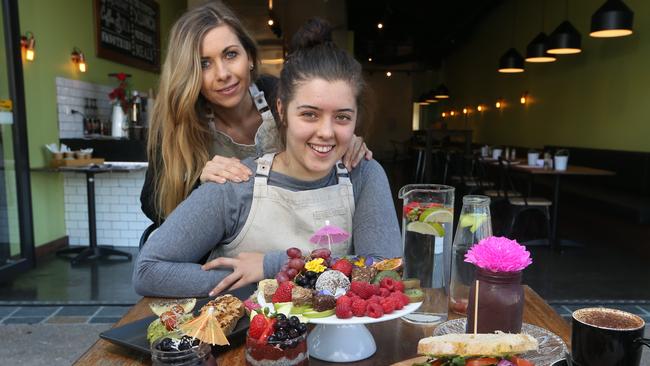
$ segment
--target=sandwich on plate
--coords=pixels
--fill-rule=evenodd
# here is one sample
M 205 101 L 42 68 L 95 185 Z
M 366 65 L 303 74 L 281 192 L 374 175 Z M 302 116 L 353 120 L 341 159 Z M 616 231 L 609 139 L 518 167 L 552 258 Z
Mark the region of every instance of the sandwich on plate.
M 538 341 L 528 334 L 508 334 L 499 332 L 494 334 L 448 334 L 440 336 L 429 337 L 421 339 L 418 344 L 418 354 L 425 355 L 429 358 L 425 363 L 415 364 L 414 366 L 521 366 L 533 366 L 533 363 L 517 356 L 526 352 L 538 350 Z

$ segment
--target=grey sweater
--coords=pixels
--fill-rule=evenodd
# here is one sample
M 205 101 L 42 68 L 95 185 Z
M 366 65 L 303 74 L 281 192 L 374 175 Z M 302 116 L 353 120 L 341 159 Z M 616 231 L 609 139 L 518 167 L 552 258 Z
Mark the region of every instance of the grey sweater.
M 254 178 L 246 182 L 221 184 L 205 183 L 197 189 L 173 211 L 159 229 L 152 234 L 140 252 L 135 265 L 133 280 L 136 292 L 144 296 L 177 297 L 205 297 L 226 276 L 231 273 L 230 269 L 202 271 L 199 261 L 216 246 L 231 243 L 242 229 L 250 211 L 253 196 Z M 374 160 L 369 161 L 363 160 L 350 174 L 354 192 L 355 208 L 353 219 L 352 241 L 355 254 L 379 258 L 397 257 L 402 255 L 400 232 L 387 178 L 381 166 Z M 337 184 L 336 171 L 334 167 L 329 175 L 316 181 L 303 181 L 272 171 L 267 184 L 295 191 L 311 190 Z M 287 259 L 285 251 L 271 251 L 264 254 L 264 278 L 273 278 Z M 254 172 L 257 164 L 250 158 L 241 162 Z

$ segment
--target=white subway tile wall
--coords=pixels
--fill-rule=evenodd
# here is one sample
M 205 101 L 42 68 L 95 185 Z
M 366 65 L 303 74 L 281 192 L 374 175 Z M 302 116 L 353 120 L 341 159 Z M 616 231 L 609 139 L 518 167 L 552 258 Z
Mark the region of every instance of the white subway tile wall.
M 97 84 L 60 77 L 56 77 L 57 98 L 59 131 L 59 138 L 80 138 L 84 136 L 83 131 L 83 117 L 79 114 L 72 114 L 71 110 L 76 110 L 87 115 L 92 112 L 86 110 L 86 98 L 96 98 L 97 116 L 102 122 L 110 121 L 111 109 L 111 103 L 108 95 L 114 88 L 114 86 Z
M 104 173 L 95 175 L 95 194 L 97 239 L 98 245 L 109 245 L 137 247 L 142 233 L 151 222 L 142 212 L 139 197 L 145 176 L 145 170 L 130 172 L 116 172 Z M 86 179 L 84 174 L 78 173 L 64 173 L 64 194 L 66 229 L 70 245 L 80 245 L 87 246 L 89 242 Z

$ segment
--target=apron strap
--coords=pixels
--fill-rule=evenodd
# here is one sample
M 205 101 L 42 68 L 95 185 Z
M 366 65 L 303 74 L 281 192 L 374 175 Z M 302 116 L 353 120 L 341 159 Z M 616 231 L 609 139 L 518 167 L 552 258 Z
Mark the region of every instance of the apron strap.
M 339 184 L 343 183 L 346 184 L 350 184 L 350 175 L 347 169 L 340 159 L 335 165 L 336 167 L 337 172 L 337 176 Z
M 258 177 L 259 178 L 264 180 L 264 183 L 268 179 L 275 153 L 268 153 L 257 159 L 257 165 L 255 178 L 257 182 Z
M 249 87 L 249 91 L 252 97 L 256 107 L 258 111 L 262 114 L 268 111 L 270 112 L 270 108 L 267 103 L 264 92 L 260 90 L 255 83 L 251 83 L 251 86 Z

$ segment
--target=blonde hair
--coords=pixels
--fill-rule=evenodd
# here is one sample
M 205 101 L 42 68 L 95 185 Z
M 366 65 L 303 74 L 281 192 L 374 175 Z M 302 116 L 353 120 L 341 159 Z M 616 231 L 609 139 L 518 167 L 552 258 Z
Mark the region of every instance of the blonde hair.
M 238 37 L 254 66 L 251 72 L 251 81 L 257 78 L 258 62 L 257 47 L 255 42 L 232 11 L 220 1 L 206 3 L 183 14 L 172 27 L 166 57 L 162 67 L 157 98 L 153 109 L 148 138 L 147 152 L 154 179 L 154 203 L 159 217 L 166 218 L 176 206 L 189 195 L 200 176 L 204 164 L 210 159 L 209 152 L 211 141 L 211 134 L 208 124 L 199 120 L 206 103 L 201 94 L 202 76 L 200 46 L 206 33 L 217 26 L 228 25 Z

